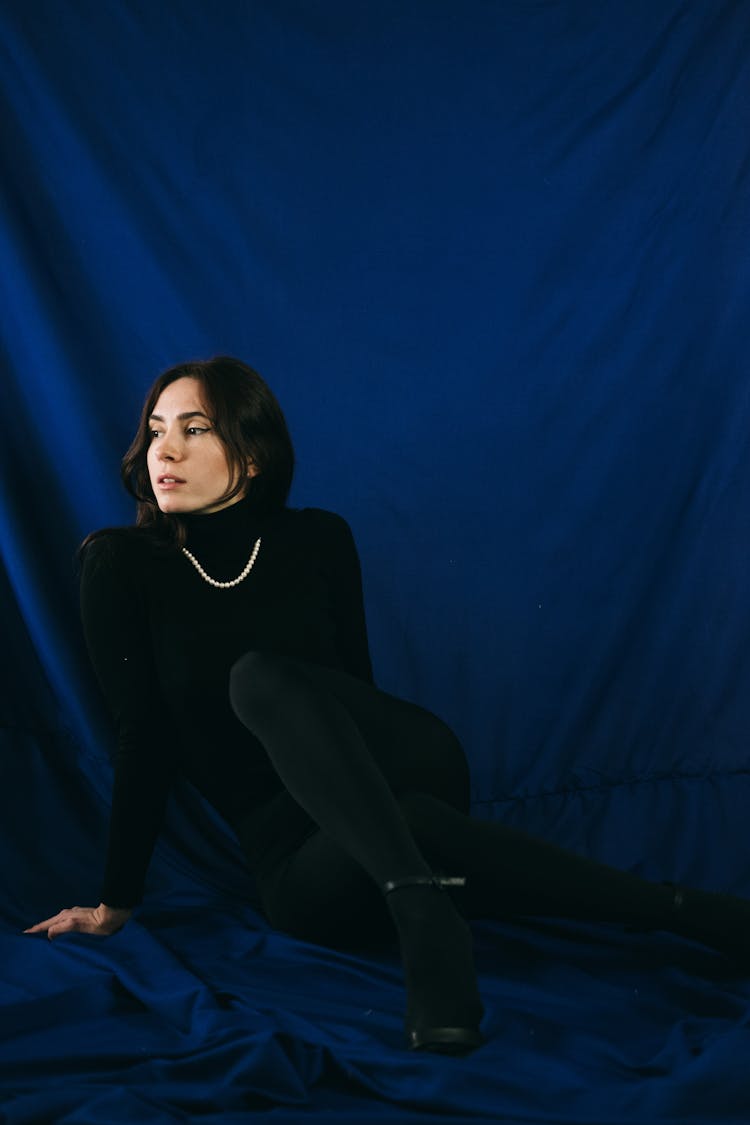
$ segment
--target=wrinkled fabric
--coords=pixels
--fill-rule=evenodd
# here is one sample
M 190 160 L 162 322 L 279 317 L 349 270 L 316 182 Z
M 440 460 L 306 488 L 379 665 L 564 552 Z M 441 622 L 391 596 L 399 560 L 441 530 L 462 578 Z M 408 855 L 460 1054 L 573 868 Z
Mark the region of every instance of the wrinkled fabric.
M 624 1123 L 628 1121 L 746 1121 L 749 990 L 716 954 L 662 935 L 633 935 L 611 928 L 540 922 L 519 925 L 477 924 L 477 957 L 486 1009 L 487 1045 L 463 1060 L 409 1054 L 401 1047 L 402 985 L 395 949 L 365 956 L 337 954 L 268 931 L 249 908 L 173 893 L 106 943 L 82 936 L 57 940 L 31 939 L 32 949 L 22 948 L 16 935 L 3 933 L 3 981 L 17 981 L 19 968 L 33 976 L 4 1009 L 0 1078 L 6 1099 L 3 1120 L 16 1123 L 40 1120 L 120 1121 L 147 1105 L 153 1121 L 220 1119 L 213 1114 L 249 1111 L 293 1121 L 338 1110 L 344 1120 L 367 1105 L 367 1117 L 403 1109 L 435 1121 L 487 1116 L 492 1120 Z
M 348 958 L 267 931 L 232 835 L 186 786 L 176 792 L 138 918 L 110 940 L 21 938 L 19 930 L 64 906 L 90 902 L 99 884 L 109 796 L 111 731 L 82 646 L 72 552 L 88 530 L 134 517 L 117 475 L 145 389 L 159 370 L 181 359 L 223 352 L 246 358 L 268 379 L 286 411 L 299 456 L 292 504 L 340 511 L 352 527 L 361 557 L 377 683 L 436 712 L 460 733 L 472 767 L 474 810 L 641 874 L 750 895 L 747 853 L 750 494 L 747 385 L 749 9 L 738 0 L 535 3 L 305 3 L 9 0 L 0 12 L 0 327 L 3 427 L 0 455 L 1 754 L 0 1119 L 7 1122 L 230 1121 L 369 1120 L 380 1115 L 446 1122 L 748 1122 L 747 980 L 714 953 L 669 937 L 549 922 L 476 927 L 489 1042 L 467 1060 L 412 1057 L 400 1048 L 403 995 L 396 951 Z

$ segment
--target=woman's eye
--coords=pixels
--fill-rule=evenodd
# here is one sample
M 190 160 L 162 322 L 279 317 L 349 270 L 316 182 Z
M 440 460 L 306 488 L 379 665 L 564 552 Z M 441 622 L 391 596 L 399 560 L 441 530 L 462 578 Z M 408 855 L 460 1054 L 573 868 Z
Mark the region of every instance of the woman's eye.
M 192 426 L 187 428 L 186 433 L 190 435 L 208 432 L 208 428 Z M 162 432 L 151 428 L 150 433 L 151 438 L 158 438 Z

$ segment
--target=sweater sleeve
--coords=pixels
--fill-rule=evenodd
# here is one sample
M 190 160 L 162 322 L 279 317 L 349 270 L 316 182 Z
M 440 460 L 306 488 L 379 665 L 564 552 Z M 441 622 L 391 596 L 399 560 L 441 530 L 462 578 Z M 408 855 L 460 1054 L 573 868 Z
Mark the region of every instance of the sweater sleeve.
M 81 577 L 80 600 L 83 629 L 90 659 L 114 720 L 117 738 L 113 761 L 114 782 L 104 878 L 101 900 L 111 907 L 132 907 L 141 901 L 147 868 L 163 819 L 173 771 L 174 759 L 164 704 L 161 698 L 152 647 L 144 593 L 137 580 L 131 555 L 134 544 L 127 542 L 125 535 L 108 535 L 94 541 L 85 553 Z
M 331 609 L 336 631 L 336 644 L 343 668 L 346 672 L 370 683 L 374 682 L 367 632 L 360 561 L 352 532 L 347 522 L 340 516 L 327 512 L 319 512 L 320 517 L 324 517 L 323 532 L 323 550 L 324 566 L 330 590 Z

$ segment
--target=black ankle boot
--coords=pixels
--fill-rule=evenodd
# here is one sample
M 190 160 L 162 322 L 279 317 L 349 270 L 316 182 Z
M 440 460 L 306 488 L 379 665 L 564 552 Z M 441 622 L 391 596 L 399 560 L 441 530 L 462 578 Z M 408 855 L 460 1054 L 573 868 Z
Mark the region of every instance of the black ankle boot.
M 445 887 L 463 885 L 465 879 L 418 876 L 385 883 L 382 889 L 387 897 L 400 890 L 388 903 L 400 936 L 408 999 L 405 1027 L 409 1049 L 457 1055 L 465 1054 L 484 1043 L 479 1028 L 483 1010 L 478 991 L 473 961 L 471 933 L 468 926 L 458 913 L 449 897 L 443 893 Z

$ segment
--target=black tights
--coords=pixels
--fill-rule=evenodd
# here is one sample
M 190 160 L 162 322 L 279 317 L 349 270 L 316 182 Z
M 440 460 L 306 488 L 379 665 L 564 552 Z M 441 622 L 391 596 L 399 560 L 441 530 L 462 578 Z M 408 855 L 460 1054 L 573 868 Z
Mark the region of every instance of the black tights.
M 430 872 L 467 876 L 467 886 L 452 895 L 465 917 L 503 918 L 527 914 L 614 921 L 652 928 L 668 928 L 727 948 L 737 936 L 724 940 L 737 910 L 748 904 L 728 896 L 690 892 L 689 909 L 674 910 L 674 890 L 590 860 L 496 822 L 478 821 L 469 816 L 469 776 L 464 754 L 452 730 L 432 714 L 340 671 L 249 651 L 231 669 L 230 698 L 237 717 L 261 741 L 286 790 L 310 818 L 307 836 L 258 880 L 264 911 L 272 925 L 301 938 L 336 947 L 364 944 L 389 932 L 388 914 L 380 888 L 385 882 Z M 750 930 L 747 910 L 739 947 L 745 948 Z

